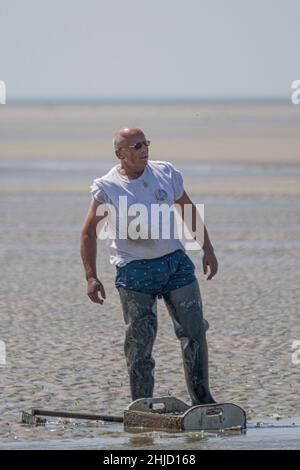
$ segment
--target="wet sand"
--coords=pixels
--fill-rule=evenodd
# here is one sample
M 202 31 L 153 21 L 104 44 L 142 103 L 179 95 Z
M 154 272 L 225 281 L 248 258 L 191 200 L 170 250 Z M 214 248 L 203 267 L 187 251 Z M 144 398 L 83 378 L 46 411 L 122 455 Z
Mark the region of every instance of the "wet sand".
M 176 162 L 190 161 L 194 162 L 259 164 L 299 164 L 300 137 L 299 132 L 300 117 L 299 106 L 278 103 L 254 105 L 224 103 L 211 105 L 196 102 L 182 105 L 170 104 L 139 106 L 109 106 L 105 104 L 94 106 L 43 106 L 1 107 L 0 120 L 0 134 L 1 138 L 0 159 L 69 159 L 74 160 L 95 159 L 107 159 L 111 154 L 111 142 L 113 131 L 128 124 L 138 126 L 145 130 L 148 138 L 152 140 L 151 153 L 153 159 L 164 159 Z
M 47 447 L 47 441 L 72 447 L 87 439 L 88 447 L 101 438 L 117 436 L 116 449 L 136 446 L 119 428 L 115 430 L 110 425 L 82 427 L 73 425 L 33 428 L 20 425 L 20 412 L 35 407 L 120 414 L 130 401 L 128 382 L 123 351 L 124 329 L 119 300 L 114 285 L 114 268 L 109 265 L 106 246 L 99 245 L 99 275 L 106 287 L 107 299 L 102 307 L 92 304 L 85 295 L 85 282 L 79 254 L 79 233 L 89 202 L 88 188 L 91 176 L 99 176 L 97 164 L 110 165 L 111 149 L 104 144 L 106 135 L 131 117 L 136 122 L 139 115 L 135 108 L 127 110 L 82 110 L 78 117 L 77 109 L 11 109 L 0 113 L 0 211 L 1 215 L 0 254 L 2 276 L 0 304 L 0 339 L 6 343 L 6 365 L 0 365 L 0 440 L 3 445 Z M 148 129 L 155 143 L 152 158 L 169 159 L 184 173 L 187 188 L 196 202 L 204 202 L 206 222 L 220 262 L 220 272 L 214 280 L 206 281 L 201 270 L 201 255 L 195 253 L 191 255 L 197 267 L 206 318 L 210 324 L 208 335 L 211 387 L 218 401 L 233 401 L 246 409 L 249 424 L 278 417 L 294 420 L 300 415 L 299 388 L 299 366 L 292 363 L 292 342 L 300 339 L 299 313 L 300 249 L 299 148 L 298 134 L 300 112 L 291 107 L 278 110 L 275 106 L 244 110 L 233 108 L 220 115 L 213 109 L 199 110 L 203 123 L 209 122 L 209 128 L 199 136 L 196 128 L 181 126 L 196 119 L 189 109 L 149 109 L 141 113 L 140 126 Z M 156 363 L 156 396 L 172 394 L 189 403 L 184 379 L 179 345 L 163 302 L 159 301 L 159 329 L 154 351 Z M 225 445 L 224 438 L 203 440 L 195 435 L 193 443 L 187 438 L 168 437 L 167 448 L 193 448 Z M 38 162 L 68 161 L 75 166 L 81 157 L 86 163 L 86 169 L 80 167 L 74 175 L 70 168 L 37 171 Z M 170 156 L 167 151 L 167 141 L 174 131 L 174 121 L 182 133 Z M 294 446 L 298 428 L 290 430 L 281 429 L 285 447 Z M 246 440 L 226 440 L 226 445 L 242 449 Z M 147 448 L 148 435 L 140 436 L 140 448 Z M 247 142 L 245 134 L 250 134 L 251 146 L 242 146 Z M 159 114 L 162 124 L 160 128 L 154 120 Z M 274 442 L 280 442 L 280 430 L 276 429 L 277 436 Z M 248 436 L 262 431 L 249 429 Z M 203 158 L 202 148 L 211 150 Z M 184 150 L 189 159 L 179 158 Z M 193 176 L 193 165 L 199 166 Z M 228 118 L 236 125 L 228 126 Z M 28 162 L 37 162 L 33 169 Z

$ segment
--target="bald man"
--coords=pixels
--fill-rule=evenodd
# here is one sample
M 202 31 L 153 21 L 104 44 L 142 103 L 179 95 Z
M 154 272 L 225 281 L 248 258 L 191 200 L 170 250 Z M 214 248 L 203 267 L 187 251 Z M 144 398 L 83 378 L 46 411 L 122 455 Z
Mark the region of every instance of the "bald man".
M 97 227 L 99 223 L 107 222 L 108 238 L 110 245 L 110 262 L 116 266 L 115 285 L 119 293 L 126 329 L 124 348 L 129 376 L 132 400 L 153 396 L 155 362 L 151 354 L 157 331 L 157 298 L 163 298 L 173 322 L 176 336 L 180 340 L 187 388 L 193 405 L 215 403 L 209 389 L 208 358 L 206 335 L 208 323 L 203 317 L 201 296 L 193 262 L 186 253 L 184 246 L 180 239 L 174 236 L 163 237 L 160 228 L 154 237 L 146 222 L 139 224 L 140 233 L 131 233 L 129 229 L 130 211 L 138 204 L 143 206 L 147 214 L 151 213 L 152 206 L 165 204 L 171 207 L 176 203 L 182 210 L 181 214 L 184 219 L 184 209 L 190 204 L 192 208 L 192 226 L 195 226 L 196 208 L 184 189 L 181 173 L 169 162 L 149 160 L 149 142 L 140 128 L 123 128 L 114 135 L 113 142 L 115 154 L 119 161 L 108 173 L 100 178 L 95 179 L 91 187 L 92 200 L 81 233 L 81 255 L 85 270 L 87 283 L 87 294 L 92 302 L 102 305 L 106 297 L 104 286 L 97 275 L 96 260 Z M 204 226 L 203 248 L 203 271 L 209 281 L 217 274 L 218 263 L 206 229 Z M 126 236 L 124 236 L 124 220 L 126 220 Z M 141 236 L 141 232 L 145 233 L 151 236 Z

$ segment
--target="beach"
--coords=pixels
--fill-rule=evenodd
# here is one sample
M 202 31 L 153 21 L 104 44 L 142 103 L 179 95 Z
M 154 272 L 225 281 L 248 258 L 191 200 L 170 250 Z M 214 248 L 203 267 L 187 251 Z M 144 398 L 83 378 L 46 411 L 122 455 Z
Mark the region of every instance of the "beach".
M 6 363 L 0 365 L 0 446 L 30 447 L 30 443 L 45 448 L 48 442 L 72 442 L 102 437 L 119 438 L 127 448 L 150 448 L 157 443 L 160 433 L 135 438 L 139 444 L 131 444 L 120 427 L 66 424 L 32 428 L 20 424 L 21 411 L 35 407 L 120 415 L 130 402 L 129 386 L 123 349 L 124 325 L 117 291 L 114 286 L 114 267 L 110 265 L 107 247 L 98 241 L 98 274 L 106 290 L 107 298 L 102 306 L 94 304 L 86 296 L 86 283 L 79 253 L 79 235 L 90 200 L 89 187 L 93 179 L 105 174 L 116 162 L 111 143 L 113 131 L 125 125 L 138 125 L 151 141 L 150 158 L 170 161 L 182 172 L 186 189 L 194 201 L 205 205 L 205 219 L 219 262 L 219 274 L 209 282 L 203 276 L 201 253 L 190 252 L 196 266 L 204 307 L 204 314 L 210 325 L 208 333 L 211 390 L 219 402 L 233 402 L 246 409 L 248 422 L 296 423 L 300 415 L 299 386 L 300 365 L 293 360 L 293 343 L 300 340 L 299 308 L 300 260 L 300 107 L 278 103 L 244 104 L 171 103 L 140 105 L 104 105 L 14 105 L 0 108 L 0 204 L 1 224 L 0 245 L 1 281 L 0 312 L 0 339 L 6 346 Z M 180 347 L 163 301 L 158 301 L 158 334 L 153 353 L 155 361 L 155 396 L 171 395 L 190 403 L 184 379 Z M 195 432 L 191 439 L 173 438 L 172 448 L 205 448 L 205 439 Z M 292 448 L 300 448 L 300 440 L 291 438 Z M 242 444 L 235 439 L 232 445 L 240 449 Z M 154 444 L 147 444 L 147 439 L 154 439 Z M 282 448 L 290 445 L 287 438 Z

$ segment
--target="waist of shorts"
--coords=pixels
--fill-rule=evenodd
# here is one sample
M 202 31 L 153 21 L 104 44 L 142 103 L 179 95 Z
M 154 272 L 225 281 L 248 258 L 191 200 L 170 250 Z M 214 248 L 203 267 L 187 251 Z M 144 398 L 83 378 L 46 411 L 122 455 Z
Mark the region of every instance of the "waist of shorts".
M 178 249 L 174 251 L 164 255 L 160 257 L 143 259 L 139 259 L 133 260 L 129 262 L 122 266 L 116 266 L 117 271 L 133 265 L 134 263 L 139 264 L 145 264 L 145 265 L 158 262 L 172 258 L 173 256 L 177 254 L 184 253 L 183 249 Z
M 135 260 L 117 269 L 115 284 L 117 288 L 122 287 L 126 289 L 155 294 L 164 293 L 176 289 L 196 280 L 194 271 L 195 267 L 193 263 L 183 250 L 177 250 L 173 252 L 158 258 L 143 260 Z

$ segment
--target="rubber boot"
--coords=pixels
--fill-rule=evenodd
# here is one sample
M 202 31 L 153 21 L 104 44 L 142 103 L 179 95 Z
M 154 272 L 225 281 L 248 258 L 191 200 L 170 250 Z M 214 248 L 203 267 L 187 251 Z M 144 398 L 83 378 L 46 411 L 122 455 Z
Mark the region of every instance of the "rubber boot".
M 203 317 L 201 295 L 197 280 L 185 286 L 174 290 L 164 295 L 165 302 L 173 322 L 176 335 L 181 342 L 182 355 L 186 382 L 189 394 L 193 405 L 216 403 L 211 394 L 209 387 L 208 360 L 208 352 L 206 338 L 206 332 L 209 326 L 207 321 Z

